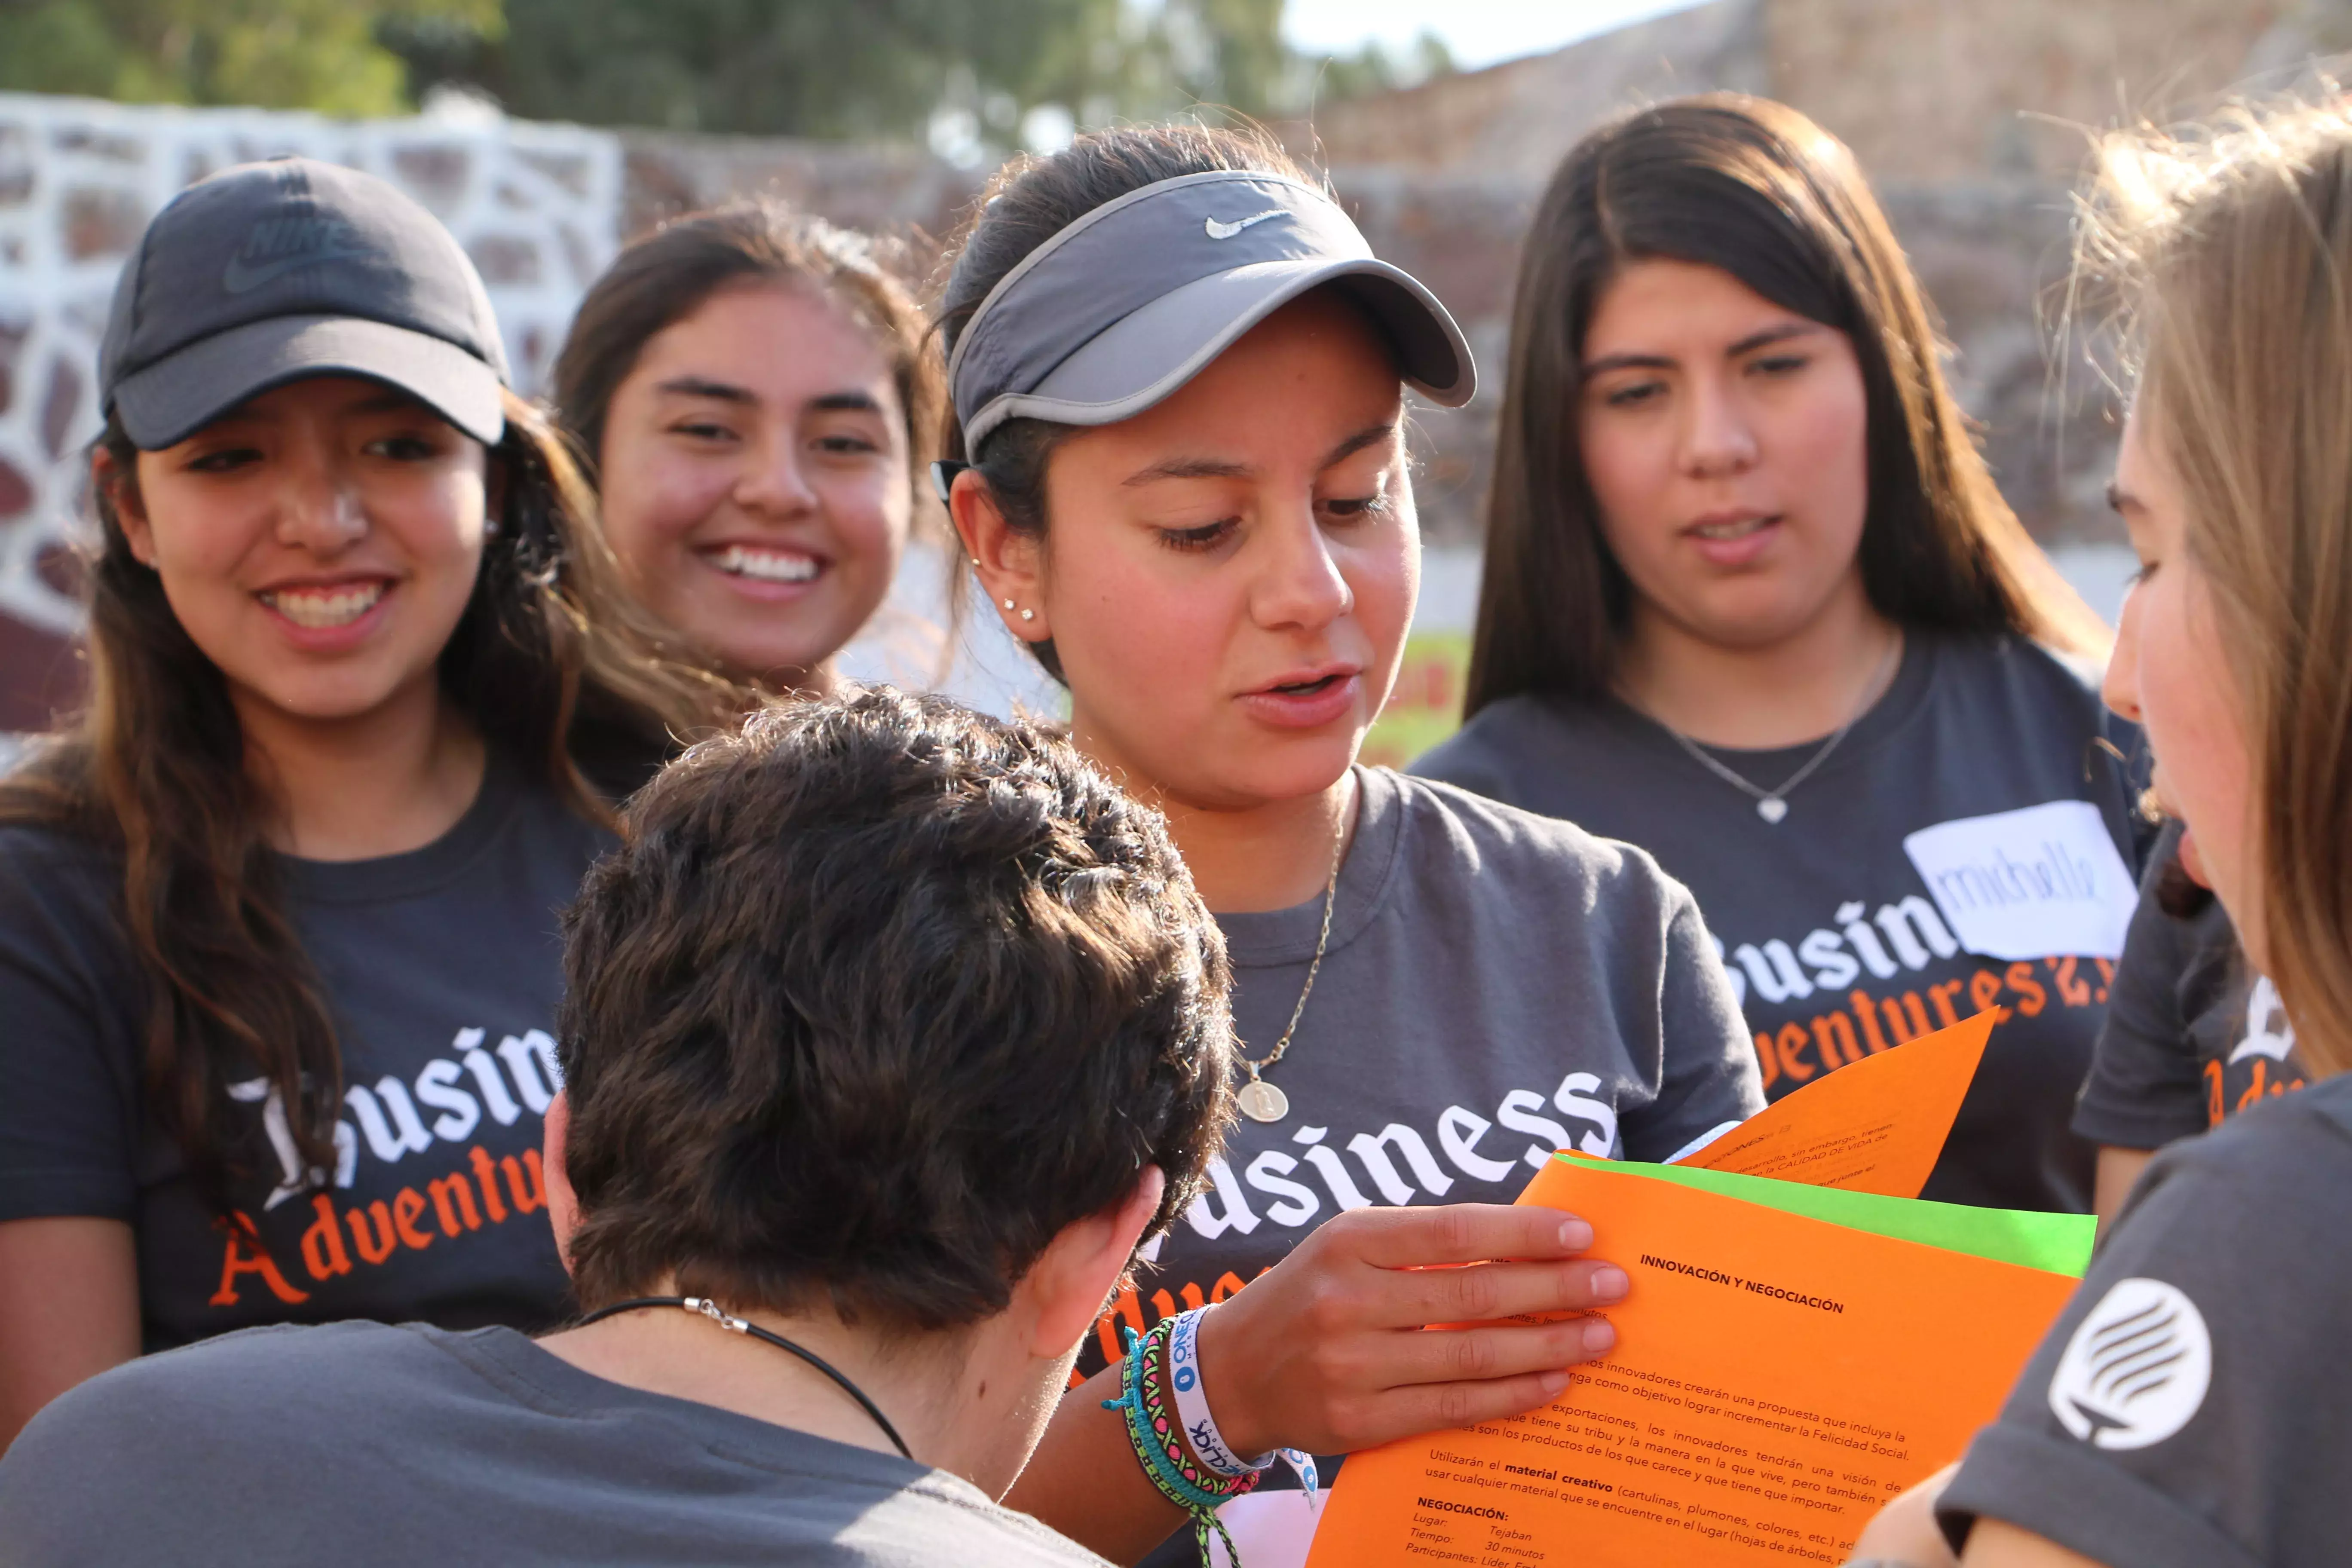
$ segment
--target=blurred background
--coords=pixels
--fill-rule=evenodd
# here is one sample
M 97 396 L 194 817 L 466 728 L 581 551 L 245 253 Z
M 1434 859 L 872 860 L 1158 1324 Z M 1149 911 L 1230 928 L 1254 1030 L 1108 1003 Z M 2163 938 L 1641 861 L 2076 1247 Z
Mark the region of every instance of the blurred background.
M 115 272 L 151 214 L 183 185 L 232 162 L 294 151 L 364 167 L 407 188 L 456 230 L 489 283 L 523 389 L 536 391 L 580 294 L 624 240 L 672 214 L 739 195 L 770 194 L 895 240 L 918 280 L 988 172 L 1013 152 L 1053 150 L 1088 126 L 1189 113 L 1252 115 L 1326 169 L 1378 252 L 1423 277 L 1465 323 L 1487 374 L 1469 408 L 1418 414 L 1428 578 L 1404 679 L 1375 741 L 1376 760 L 1401 762 L 1451 729 L 1476 586 L 1481 505 L 1520 235 L 1549 170 L 1585 128 L 1631 103 L 1718 87 L 1788 100 L 1847 141 L 1877 186 L 1951 339 L 1955 379 L 2010 501 L 2098 609 L 2112 616 L 2130 559 L 2099 497 L 2111 463 L 2116 413 L 2100 386 L 2052 353 L 2084 128 L 2204 107 L 2225 89 L 2286 85 L 2352 42 L 2352 0 L 0 0 L 0 731 L 39 728 L 78 692 L 73 571 L 83 444 L 95 434 L 94 354 Z M 915 552 L 893 604 L 849 661 L 854 673 L 946 685 L 988 707 L 1052 704 L 1024 660 L 986 619 L 946 647 L 939 559 Z

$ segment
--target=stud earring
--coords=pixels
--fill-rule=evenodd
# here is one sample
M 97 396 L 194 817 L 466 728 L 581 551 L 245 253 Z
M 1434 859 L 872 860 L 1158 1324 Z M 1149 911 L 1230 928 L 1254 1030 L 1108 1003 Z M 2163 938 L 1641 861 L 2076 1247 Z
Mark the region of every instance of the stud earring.
M 1003 608 L 1010 612 L 1015 608 L 1015 602 L 1009 597 L 1002 601 Z
M 1019 612 L 1021 619 L 1024 622 L 1034 621 L 1034 614 L 1033 610 L 1024 608 Z

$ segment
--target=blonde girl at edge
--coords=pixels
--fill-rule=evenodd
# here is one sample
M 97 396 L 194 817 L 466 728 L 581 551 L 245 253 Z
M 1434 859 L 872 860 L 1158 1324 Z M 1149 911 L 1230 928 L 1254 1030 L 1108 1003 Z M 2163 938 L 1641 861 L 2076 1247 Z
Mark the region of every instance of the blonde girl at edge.
M 2342 1561 L 2351 1532 L 2352 1258 L 2343 1237 L 2352 1202 L 2352 118 L 2339 103 L 2234 117 L 2210 130 L 2113 138 L 2087 225 L 2086 267 L 2119 284 L 2138 374 L 2112 493 L 2142 563 L 2105 684 L 2108 701 L 2146 728 L 2166 785 L 2252 964 L 2273 981 L 2313 1084 L 2158 1153 L 2106 1237 L 2082 1287 L 2027 1368 L 2000 1420 L 1979 1435 L 1960 1467 L 1892 1504 L 1863 1538 L 1859 1558 L 1922 1568 L 2292 1568 Z

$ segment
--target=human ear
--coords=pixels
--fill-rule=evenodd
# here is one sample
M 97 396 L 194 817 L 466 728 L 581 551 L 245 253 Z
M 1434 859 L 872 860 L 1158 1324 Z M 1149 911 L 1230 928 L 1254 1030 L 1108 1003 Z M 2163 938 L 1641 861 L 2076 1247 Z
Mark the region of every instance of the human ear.
M 1093 1324 L 1133 1260 L 1138 1242 L 1160 1207 L 1166 1186 L 1165 1174 L 1158 1166 L 1146 1166 L 1125 1198 L 1066 1227 L 1050 1241 L 1021 1281 L 1018 1291 L 1031 1300 L 1030 1354 L 1052 1361 L 1066 1356 Z
M 569 1130 L 568 1095 L 559 1089 L 545 1112 L 542 1139 L 542 1171 L 549 1217 L 558 1251 L 568 1275 L 572 1268 L 568 1246 L 578 1226 L 577 1197 L 569 1180 L 564 1159 Z
M 93 490 L 104 496 L 111 507 L 133 559 L 151 569 L 154 568 L 152 532 L 134 472 L 126 472 L 109 451 L 102 448 L 92 451 L 90 475 Z
M 1037 538 L 1014 531 L 1005 518 L 984 478 L 969 467 L 957 475 L 947 499 L 951 519 L 982 586 L 1003 625 L 1016 638 L 1029 643 L 1047 640 L 1052 635 L 1043 593 L 1042 553 Z

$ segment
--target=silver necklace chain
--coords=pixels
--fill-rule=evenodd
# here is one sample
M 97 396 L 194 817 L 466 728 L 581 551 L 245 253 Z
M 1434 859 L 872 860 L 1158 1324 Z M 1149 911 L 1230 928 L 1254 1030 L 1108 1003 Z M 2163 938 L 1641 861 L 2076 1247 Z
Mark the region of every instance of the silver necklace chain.
M 1261 1072 L 1276 1065 L 1289 1048 L 1326 956 L 1336 902 L 1337 883 L 1344 858 L 1348 813 L 1343 807 L 1335 836 L 1333 857 L 1326 889 L 1318 941 L 1306 979 L 1286 1027 L 1265 1058 L 1254 1061 L 1236 1050 L 1235 1057 L 1249 1080 L 1237 1094 L 1238 1107 L 1254 1120 L 1265 1122 L 1278 1121 L 1287 1113 L 1287 1098 L 1275 1086 L 1261 1079 Z
M 1881 659 L 1850 715 L 1811 757 L 1776 788 L 1767 790 L 1735 771 L 1681 731 L 1657 719 L 1660 727 L 1691 758 L 1718 778 L 1742 791 L 1755 801 L 1759 816 L 1769 824 L 1778 824 L 1788 813 L 1786 796 L 1821 767 L 1868 710 L 1903 644 L 1899 635 Z

